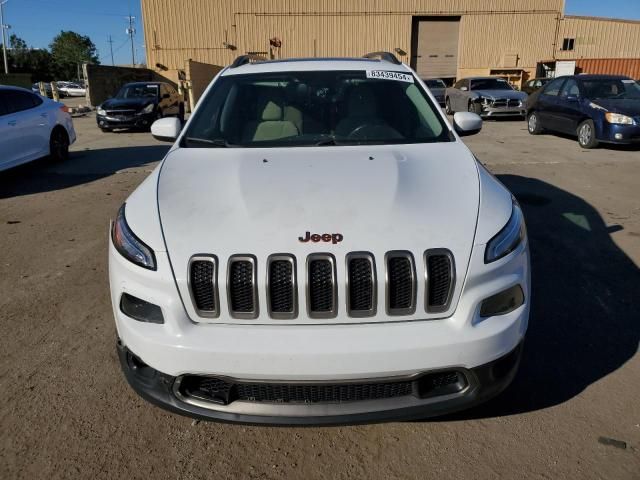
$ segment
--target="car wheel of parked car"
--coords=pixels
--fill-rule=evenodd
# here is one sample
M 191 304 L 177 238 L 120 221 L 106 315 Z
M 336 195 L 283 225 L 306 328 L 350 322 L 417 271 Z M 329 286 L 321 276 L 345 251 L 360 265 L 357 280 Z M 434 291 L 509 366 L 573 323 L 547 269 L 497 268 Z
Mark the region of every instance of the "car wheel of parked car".
M 578 140 L 580 146 L 587 149 L 594 148 L 598 145 L 598 142 L 595 135 L 595 129 L 594 124 L 592 120 L 584 120 L 579 126 L 577 130 Z
M 62 161 L 68 159 L 69 155 L 69 149 L 70 143 L 68 135 L 65 130 L 61 127 L 57 127 L 52 131 L 50 139 L 50 158 L 54 161 Z
M 537 112 L 531 112 L 527 119 L 527 124 L 528 130 L 530 134 L 535 135 L 542 133 L 543 129 Z
M 455 112 L 452 110 L 449 98 L 446 98 L 445 105 L 445 112 L 449 115 L 453 115 Z
M 468 109 L 469 112 L 474 113 L 480 115 L 481 111 L 481 106 L 478 104 L 473 102 L 469 102 Z

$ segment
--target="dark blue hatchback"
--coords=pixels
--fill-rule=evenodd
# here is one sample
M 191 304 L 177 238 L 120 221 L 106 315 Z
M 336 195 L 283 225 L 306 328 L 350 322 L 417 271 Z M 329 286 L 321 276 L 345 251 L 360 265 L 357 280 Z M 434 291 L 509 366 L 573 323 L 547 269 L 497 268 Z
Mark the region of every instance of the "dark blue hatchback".
M 621 144 L 640 143 L 640 85 L 628 77 L 611 75 L 577 75 L 558 77 L 530 96 L 528 100 L 527 111 L 528 129 L 530 134 L 538 134 L 548 130 L 577 136 L 579 144 L 584 148 L 594 148 L 601 142 Z

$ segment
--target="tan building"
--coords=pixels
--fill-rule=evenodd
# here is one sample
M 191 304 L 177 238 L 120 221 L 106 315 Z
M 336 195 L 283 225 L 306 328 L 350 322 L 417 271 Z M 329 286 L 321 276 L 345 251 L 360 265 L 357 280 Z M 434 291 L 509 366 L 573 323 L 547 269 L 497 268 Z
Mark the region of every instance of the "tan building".
M 564 0 L 181 0 L 142 0 L 142 8 L 148 67 L 160 70 L 185 70 L 189 59 L 207 64 L 225 66 L 240 54 L 255 53 L 274 58 L 317 56 L 360 56 L 367 52 L 382 50 L 396 52 L 400 59 L 415 68 L 421 76 L 453 79 L 461 76 L 494 74 L 507 75 L 517 82 L 543 71 L 541 61 L 552 70 L 555 59 L 604 58 L 625 58 L 640 57 L 640 22 L 564 16 Z

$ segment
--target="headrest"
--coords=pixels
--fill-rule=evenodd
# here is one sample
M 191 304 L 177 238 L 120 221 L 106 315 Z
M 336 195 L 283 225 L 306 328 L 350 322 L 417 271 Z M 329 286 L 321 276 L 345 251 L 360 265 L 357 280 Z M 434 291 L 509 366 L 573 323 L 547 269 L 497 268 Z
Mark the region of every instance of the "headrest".
M 264 108 L 262 112 L 262 121 L 277 121 L 282 120 L 283 112 L 282 106 L 278 104 L 272 100 L 266 101 L 266 103 Z

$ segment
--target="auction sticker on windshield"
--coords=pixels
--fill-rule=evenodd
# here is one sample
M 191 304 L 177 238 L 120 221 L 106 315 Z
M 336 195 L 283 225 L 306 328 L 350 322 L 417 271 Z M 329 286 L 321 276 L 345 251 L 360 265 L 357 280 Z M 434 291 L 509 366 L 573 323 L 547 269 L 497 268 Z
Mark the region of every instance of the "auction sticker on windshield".
M 415 82 L 412 75 L 399 72 L 390 71 L 374 70 L 367 70 L 366 74 L 367 78 L 401 81 L 411 83 Z

